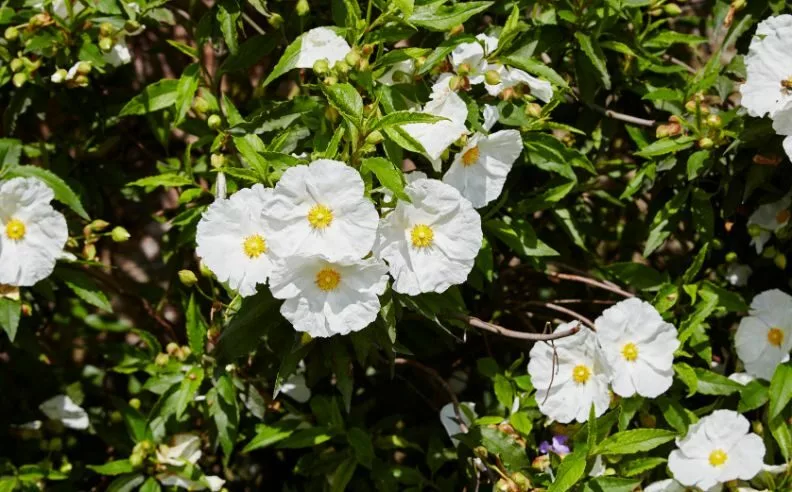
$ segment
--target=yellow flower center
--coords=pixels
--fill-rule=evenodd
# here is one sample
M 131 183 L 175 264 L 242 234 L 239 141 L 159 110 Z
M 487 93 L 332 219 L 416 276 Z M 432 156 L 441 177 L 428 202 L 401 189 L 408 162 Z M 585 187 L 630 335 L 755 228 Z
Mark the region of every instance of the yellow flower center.
M 586 365 L 580 364 L 574 367 L 572 377 L 575 382 L 579 384 L 585 384 L 591 375 L 591 371 Z
M 792 90 L 792 76 L 791 76 L 786 79 L 782 79 L 781 84 L 782 88 L 788 91 Z
M 776 214 L 776 220 L 778 224 L 784 224 L 789 220 L 792 215 L 792 213 L 789 209 L 785 209 L 780 211 Z
M 422 224 L 418 224 L 413 227 L 411 231 L 411 240 L 414 247 L 419 248 L 423 248 L 431 246 L 433 243 L 434 235 L 433 230 L 429 226 Z
M 728 456 L 726 452 L 720 449 L 716 449 L 710 453 L 709 458 L 709 463 L 714 467 L 719 467 L 725 464 L 728 458 Z
M 467 167 L 477 163 L 480 153 L 478 146 L 474 146 L 465 152 L 462 157 L 462 162 L 465 167 Z
M 772 327 L 767 334 L 767 339 L 770 344 L 777 347 L 781 346 L 784 340 L 784 334 L 782 330 L 776 327 Z
M 639 351 L 637 346 L 634 343 L 630 342 L 623 346 L 622 351 L 622 355 L 625 360 L 629 362 L 633 362 L 633 361 L 637 360 Z
M 337 288 L 341 279 L 340 273 L 336 270 L 330 267 L 325 267 L 316 274 L 315 283 L 322 290 L 328 292 Z
M 246 237 L 243 243 L 243 250 L 246 256 L 252 259 L 258 258 L 261 255 L 267 251 L 267 245 L 265 239 L 260 235 L 256 234 Z
M 308 221 L 314 229 L 325 229 L 333 222 L 333 213 L 329 208 L 323 205 L 317 204 L 310 209 L 307 216 Z
M 23 239 L 26 233 L 26 226 L 21 220 L 12 218 L 6 225 L 6 234 L 9 239 L 17 241 Z

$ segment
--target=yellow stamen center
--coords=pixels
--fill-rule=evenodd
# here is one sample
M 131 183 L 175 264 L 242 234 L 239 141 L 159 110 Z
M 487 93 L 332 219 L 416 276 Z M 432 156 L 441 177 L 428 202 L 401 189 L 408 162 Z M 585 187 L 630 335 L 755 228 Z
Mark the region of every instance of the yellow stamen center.
M 329 208 L 323 205 L 317 204 L 310 209 L 307 216 L 308 221 L 314 229 L 325 229 L 333 222 L 333 213 Z
M 782 330 L 776 327 L 772 327 L 767 334 L 767 339 L 770 344 L 777 347 L 781 346 L 784 340 L 784 334 Z
M 709 463 L 714 467 L 719 467 L 725 464 L 728 458 L 728 456 L 726 452 L 720 449 L 716 449 L 710 453 L 709 458 Z
M 572 377 L 575 382 L 579 384 L 585 384 L 591 375 L 591 370 L 585 365 L 581 364 L 574 367 Z
M 431 246 L 433 243 L 434 234 L 432 228 L 423 224 L 418 224 L 413 227 L 411 231 L 411 240 L 414 247 L 419 248 L 423 248 Z
M 462 162 L 465 167 L 467 167 L 477 163 L 480 153 L 478 146 L 474 146 L 465 152 L 462 157 Z
M 792 76 L 791 76 L 786 79 L 782 79 L 781 84 L 782 88 L 788 91 L 792 90 Z
M 316 274 L 315 283 L 322 290 L 328 292 L 337 288 L 341 279 L 340 273 L 336 270 L 330 267 L 325 267 Z
M 776 220 L 778 224 L 783 224 L 790 220 L 789 219 L 792 215 L 792 211 L 791 213 L 789 209 L 785 209 L 780 211 L 776 214 Z
M 6 234 L 9 239 L 17 241 L 23 239 L 26 233 L 26 226 L 21 220 L 17 219 L 11 219 L 6 225 Z
M 243 250 L 246 256 L 252 259 L 258 258 L 261 255 L 267 251 L 267 245 L 265 239 L 260 235 L 257 234 L 246 237 L 243 243 Z
M 634 343 L 630 342 L 623 346 L 622 351 L 621 351 L 624 359 L 629 362 L 633 362 L 633 361 L 637 360 L 639 351 L 637 346 Z

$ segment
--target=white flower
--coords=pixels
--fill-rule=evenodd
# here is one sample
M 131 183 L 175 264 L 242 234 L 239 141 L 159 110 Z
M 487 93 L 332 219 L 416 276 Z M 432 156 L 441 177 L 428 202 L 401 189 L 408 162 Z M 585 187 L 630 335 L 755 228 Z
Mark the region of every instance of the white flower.
M 468 113 L 467 107 L 463 100 L 454 92 L 448 88 L 448 80 L 452 77 L 446 73 L 447 77 L 441 77 L 431 95 L 431 100 L 423 107 L 422 112 L 437 116 L 443 117 L 448 119 L 432 123 L 414 123 L 403 125 L 403 130 L 422 145 L 435 170 L 440 171 L 440 157 L 445 150 L 462 136 L 468 133 L 465 123 Z
M 750 425 L 748 420 L 738 413 L 730 410 L 716 410 L 710 415 L 691 425 L 685 438 L 676 438 L 677 449 L 670 453 L 668 465 L 675 479 L 685 486 L 697 486 L 702 489 L 707 489 L 728 481 L 736 479 L 750 480 L 762 470 L 765 447 L 760 437 L 753 433 L 749 433 Z
M 311 255 L 322 255 L 333 261 L 343 258 L 361 258 L 370 252 L 375 239 L 379 216 L 373 204 L 364 194 L 364 182 L 356 170 L 339 161 L 320 159 L 309 164 L 291 167 L 285 171 L 276 186 L 273 203 L 264 212 L 265 217 L 275 232 L 272 241 L 273 250 L 278 256 L 285 257 L 296 254 Z
M 294 67 L 301 68 L 312 68 L 315 62 L 319 60 L 326 59 L 331 67 L 337 62 L 343 60 L 347 54 L 351 51 L 351 48 L 345 40 L 331 29 L 327 27 L 318 27 L 308 31 L 302 35 L 299 55 Z
M 742 319 L 735 335 L 735 345 L 738 356 L 743 363 L 747 373 L 761 379 L 770 380 L 777 366 L 789 359 L 789 352 L 792 347 L 792 297 L 776 288 L 761 293 L 753 299 L 749 315 Z
M 465 146 L 455 157 L 451 166 L 443 178 L 443 182 L 455 187 L 466 198 L 470 201 L 475 208 L 480 208 L 494 200 L 501 194 L 507 176 L 522 150 L 523 145 L 520 133 L 516 130 L 503 130 L 487 135 L 478 132 L 471 137 Z M 484 130 L 489 131 L 497 120 L 497 115 L 494 120 L 485 118 Z
M 277 263 L 270 279 L 270 287 L 274 297 L 287 300 L 282 304 L 280 312 L 299 331 L 308 333 L 313 337 L 327 337 L 362 330 L 375 320 L 380 309 L 379 295 L 384 293 L 388 281 L 386 265 L 372 258 L 360 260 L 346 259 L 332 262 L 320 256 L 291 256 Z
M 612 372 L 612 382 L 614 393 L 624 397 L 629 397 L 635 394 L 650 398 L 654 398 L 662 394 L 671 386 L 674 373 L 672 368 L 674 353 L 680 344 L 677 338 L 677 330 L 673 325 L 664 321 L 656 309 L 650 304 L 637 298 L 628 298 L 607 309 L 595 320 L 596 334 Z
M 655 482 L 646 486 L 643 490 L 645 492 L 687 492 L 689 489 L 673 479 L 668 479 L 656 482 Z M 720 492 L 722 489 L 722 485 L 716 485 L 705 492 Z
M 188 464 L 195 465 L 202 455 L 200 437 L 194 434 L 184 433 L 173 436 L 170 445 L 160 445 L 156 452 L 157 461 L 162 464 L 166 464 L 175 467 L 182 467 Z M 156 476 L 162 485 L 179 487 L 190 490 L 209 490 L 216 492 L 221 489 L 226 481 L 216 476 L 204 476 L 199 480 L 191 480 L 173 472 L 164 472 Z
M 748 53 L 745 57 L 747 77 L 746 83 L 741 86 L 742 104 L 751 116 L 762 117 L 769 113 L 771 117 L 788 102 L 792 100 L 792 94 L 786 86 L 792 74 L 792 15 L 781 15 L 774 17 L 770 17 L 759 23 L 754 37 L 751 42 Z
M 257 284 L 265 284 L 272 269 L 274 257 L 270 249 L 270 240 L 272 233 L 262 215 L 262 211 L 271 205 L 273 198 L 273 190 L 256 183 L 252 188 L 239 190 L 228 199 L 216 199 L 204 213 L 197 227 L 196 239 L 197 245 L 196 253 L 221 282 L 228 282 L 229 287 L 239 292 L 243 297 L 255 294 Z
M 376 255 L 388 263 L 390 272 L 394 279 L 393 289 L 397 292 L 412 295 L 428 292 L 442 293 L 451 286 L 463 283 L 472 269 L 483 239 L 480 216 L 455 188 L 433 179 L 417 179 L 404 188 L 412 203 L 400 200 L 393 211 L 382 220 L 374 250 Z
M 747 265 L 735 263 L 732 263 L 728 266 L 725 278 L 732 285 L 738 287 L 743 287 L 747 285 L 749 277 L 752 273 L 751 267 Z
M 448 403 L 441 408 L 440 413 L 440 420 L 452 442 L 455 447 L 458 446 L 459 442 L 454 436 L 462 433 L 461 427 L 453 403 Z M 470 427 L 472 422 L 464 410 L 461 407 L 459 412 L 461 419 L 465 426 Z M 460 407 L 463 406 L 470 410 L 470 411 L 475 416 L 475 403 L 469 402 L 460 402 Z
M 117 67 L 131 62 L 131 53 L 126 42 L 122 39 L 113 45 L 112 49 L 108 52 L 102 55 L 104 61 L 112 66 Z
M 51 274 L 68 238 L 68 231 L 66 221 L 63 215 L 53 209 L 50 203 L 54 196 L 53 191 L 44 183 L 34 178 L 14 178 L 0 183 L 0 284 L 16 286 L 31 286 Z
M 553 347 L 548 343 L 536 343 L 530 351 L 528 369 L 532 383 L 536 389 L 536 400 L 542 413 L 552 419 L 562 423 L 568 423 L 574 420 L 581 422 L 587 422 L 592 403 L 595 409 L 595 414 L 598 418 L 607 410 L 610 402 L 610 393 L 608 388 L 609 372 L 605 359 L 593 333 L 588 328 L 582 328 L 577 334 L 554 341 L 557 357 L 554 362 Z M 556 332 L 569 330 L 579 323 L 572 322 L 559 325 Z
M 287 378 L 280 388 L 280 393 L 285 394 L 300 403 L 304 403 L 310 400 L 311 396 L 311 390 L 307 386 L 304 374 L 305 370 L 305 365 L 303 361 L 301 361 L 297 369 L 297 371 Z
M 54 14 L 61 18 L 65 19 L 69 16 L 67 2 L 71 3 L 72 10 L 72 14 L 75 16 L 85 9 L 84 5 L 78 0 L 73 2 L 69 2 L 69 0 L 54 0 L 51 5 L 53 14 Z M 35 5 L 33 6 L 40 9 L 43 5 L 43 2 Z
M 412 76 L 415 71 L 415 62 L 411 58 L 394 64 L 387 69 L 377 80 L 378 82 L 388 86 L 410 82 Z
M 83 430 L 89 428 L 89 418 L 87 412 L 79 406 L 67 395 L 58 395 L 42 403 L 39 408 L 46 416 L 52 420 L 60 421 L 64 426 L 72 429 Z
M 544 102 L 550 101 L 553 96 L 553 92 L 552 85 L 548 82 L 537 78 L 519 69 L 499 65 L 489 67 L 497 72 L 500 78 L 500 83 L 492 85 L 487 84 L 486 89 L 489 94 L 495 96 L 499 95 L 503 90 L 524 84 L 529 87 L 531 95 Z
M 764 245 L 768 242 L 774 232 L 785 226 L 789 221 L 792 214 L 789 209 L 792 198 L 788 195 L 777 201 L 762 205 L 753 212 L 748 221 L 748 226 L 756 224 L 762 229 L 759 235 L 753 238 L 751 242 L 755 247 L 757 253 L 761 253 L 764 249 Z
M 737 373 L 733 373 L 727 377 L 728 379 L 736 382 L 742 385 L 746 385 L 750 383 L 756 379 L 756 378 L 745 372 L 739 372 Z

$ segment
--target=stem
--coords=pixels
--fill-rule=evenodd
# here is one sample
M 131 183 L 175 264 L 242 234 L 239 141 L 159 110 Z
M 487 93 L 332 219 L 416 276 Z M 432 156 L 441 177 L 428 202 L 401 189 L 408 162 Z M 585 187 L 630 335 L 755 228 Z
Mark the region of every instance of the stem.
M 541 301 L 528 301 L 524 304 L 540 306 L 562 313 L 569 315 L 586 324 L 590 328 L 594 331 L 594 323 L 588 318 L 568 308 L 553 303 Z
M 465 322 L 473 327 L 481 329 L 507 337 L 524 340 L 535 341 L 549 341 L 567 337 L 576 334 L 580 329 L 579 325 L 567 330 L 560 332 L 546 334 L 534 333 L 528 333 L 511 330 L 495 324 L 487 322 L 475 317 L 460 314 L 453 317 Z
M 652 127 L 656 126 L 656 121 L 637 117 L 614 111 L 595 104 L 587 104 L 590 108 L 610 118 L 641 126 Z
M 544 272 L 545 275 L 551 278 L 557 278 L 561 280 L 568 280 L 586 284 L 605 290 L 619 294 L 627 298 L 635 297 L 634 295 L 618 287 L 607 284 L 588 277 L 585 277 L 577 275 L 564 273 Z

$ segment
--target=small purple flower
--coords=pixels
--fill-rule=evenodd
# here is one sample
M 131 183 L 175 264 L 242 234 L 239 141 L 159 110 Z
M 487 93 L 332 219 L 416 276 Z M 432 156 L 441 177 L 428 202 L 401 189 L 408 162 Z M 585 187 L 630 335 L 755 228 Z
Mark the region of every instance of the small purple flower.
M 540 453 L 545 454 L 551 451 L 560 456 L 563 456 L 571 452 L 570 448 L 567 444 L 568 440 L 568 437 L 564 435 L 557 435 L 552 438 L 552 443 L 546 441 L 540 442 L 539 449 Z

